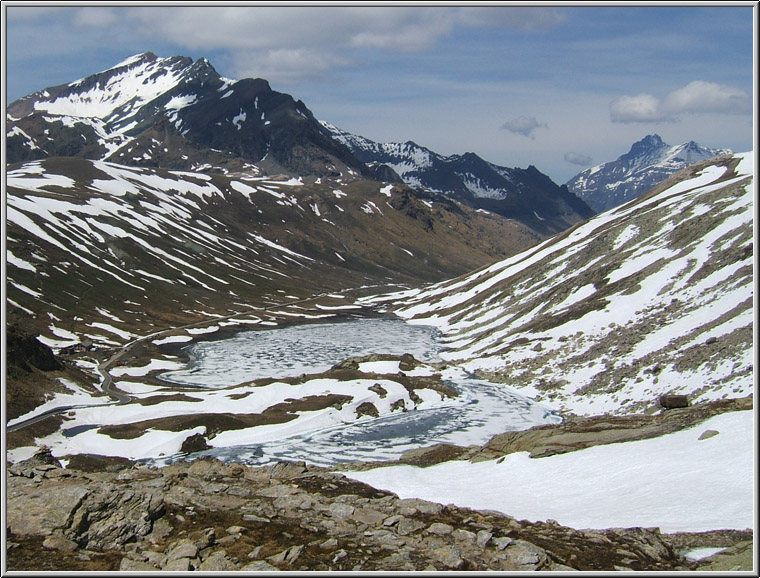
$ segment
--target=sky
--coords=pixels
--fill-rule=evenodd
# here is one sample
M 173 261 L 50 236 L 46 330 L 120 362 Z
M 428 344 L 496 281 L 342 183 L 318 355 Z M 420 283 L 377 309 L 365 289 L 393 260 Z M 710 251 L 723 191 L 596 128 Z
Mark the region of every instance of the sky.
M 757 15 L 756 2 L 669 6 L 656 4 L 517 5 L 513 3 L 449 4 L 406 3 L 318 5 L 231 3 L 225 5 L 196 3 L 43 3 L 3 2 L 5 104 L 47 87 L 68 83 L 111 67 L 134 54 L 150 51 L 163 58 L 178 55 L 208 59 L 220 74 L 229 79 L 266 78 L 274 90 L 300 98 L 318 119 L 378 142 L 414 142 L 445 156 L 473 152 L 496 165 L 525 168 L 532 164 L 560 185 L 590 166 L 616 159 L 647 134 L 659 134 L 666 143 L 675 145 L 692 140 L 709 147 L 743 152 L 754 149 L 754 33 Z

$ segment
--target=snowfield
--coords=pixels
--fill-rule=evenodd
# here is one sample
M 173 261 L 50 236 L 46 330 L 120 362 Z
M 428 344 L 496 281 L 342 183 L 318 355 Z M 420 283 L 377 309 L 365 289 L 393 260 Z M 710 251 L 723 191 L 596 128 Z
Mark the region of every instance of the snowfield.
M 453 461 L 425 468 L 396 466 L 346 473 L 349 477 L 398 494 L 400 498 L 420 498 L 435 502 L 479 509 L 495 510 L 519 519 L 542 521 L 553 519 L 561 524 L 578 529 L 598 529 L 618 527 L 659 527 L 662 532 L 699 531 L 755 528 L 754 477 L 756 466 L 753 411 L 743 411 L 716 416 L 693 428 L 652 439 L 598 446 L 565 454 L 533 459 L 525 452 L 511 454 L 500 460 L 475 463 Z M 700 440 L 700 435 L 707 430 L 718 431 L 718 435 Z
M 177 454 L 186 438 L 194 434 L 207 434 L 205 426 L 172 431 L 151 427 L 137 437 L 122 439 L 99 432 L 100 426 L 126 424 L 149 420 L 160 420 L 197 413 L 228 414 L 260 414 L 273 406 L 294 400 L 323 395 L 343 395 L 353 400 L 340 409 L 328 408 L 316 411 L 303 411 L 293 420 L 282 423 L 257 426 L 219 433 L 212 441 L 213 447 L 230 447 L 255 440 L 260 443 L 287 438 L 299 434 L 357 420 L 356 409 L 361 403 L 371 402 L 384 414 L 390 413 L 392 403 L 400 400 L 407 405 L 413 405 L 406 390 L 399 384 L 392 381 L 375 379 L 342 381 L 331 379 L 315 379 L 299 385 L 275 382 L 267 386 L 239 388 L 221 391 L 200 390 L 196 393 L 185 393 L 185 401 L 168 401 L 146 406 L 136 403 L 121 405 L 106 404 L 76 409 L 64 429 L 36 440 L 52 449 L 53 455 L 60 456 L 85 453 L 126 457 L 130 459 L 154 459 Z M 123 388 L 138 399 L 158 395 L 155 387 L 134 385 L 127 381 Z M 45 409 L 61 406 L 65 403 L 91 401 L 93 397 L 58 395 L 55 404 L 46 404 Z M 35 452 L 36 447 L 8 451 L 10 460 L 24 459 Z M 440 396 L 431 391 L 423 396 L 421 408 L 442 402 Z M 369 389 L 378 383 L 387 393 L 382 400 L 378 394 Z M 30 416 L 23 416 L 8 423 L 11 425 Z

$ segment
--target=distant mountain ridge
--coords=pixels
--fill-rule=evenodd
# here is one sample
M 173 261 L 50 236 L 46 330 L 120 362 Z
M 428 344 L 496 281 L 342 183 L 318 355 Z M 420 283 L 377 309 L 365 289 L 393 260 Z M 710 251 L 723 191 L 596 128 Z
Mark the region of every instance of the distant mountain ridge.
M 446 157 L 412 143 L 380 145 L 317 120 L 303 102 L 273 90 L 265 79 L 231 80 L 220 76 L 208 60 L 178 56 L 163 58 L 148 52 L 131 57 L 111 68 L 71 83 L 49 88 L 17 100 L 8 107 L 6 142 L 8 164 L 58 157 L 75 157 L 118 163 L 124 165 L 234 175 L 285 175 L 302 177 L 308 182 L 326 179 L 344 183 L 364 179 L 391 182 L 403 181 L 419 191 L 442 193 L 477 208 L 488 210 L 524 223 L 541 235 L 554 234 L 594 214 L 585 203 L 532 166 L 525 169 L 498 167 L 471 153 Z
M 378 143 L 369 139 L 346 132 L 322 120 L 322 125 L 338 140 L 345 144 L 357 158 L 372 167 L 388 166 L 409 186 L 449 195 L 474 206 L 529 223 L 531 227 L 542 229 L 555 233 L 593 215 L 593 211 L 581 200 L 562 186 L 557 185 L 532 165 L 526 169 L 502 167 L 486 161 L 473 153 L 445 156 L 436 153 L 411 141 L 400 143 Z M 548 220 L 558 221 L 549 225 Z
M 566 183 L 567 187 L 597 212 L 603 212 L 636 198 L 673 174 L 700 161 L 726 154 L 731 154 L 732 150 L 707 148 L 693 141 L 673 146 L 664 143 L 659 135 L 651 134 L 633 144 L 629 152 L 619 157 L 614 161 L 603 163 L 585 170 L 575 176 Z

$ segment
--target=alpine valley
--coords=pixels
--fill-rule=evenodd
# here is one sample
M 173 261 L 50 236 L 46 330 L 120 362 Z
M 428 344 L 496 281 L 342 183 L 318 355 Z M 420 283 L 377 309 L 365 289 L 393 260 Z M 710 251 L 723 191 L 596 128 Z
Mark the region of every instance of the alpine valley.
M 85 343 L 108 348 L 158 328 L 197 322 L 323 293 L 381 285 L 441 281 L 513 254 L 575 224 L 592 214 L 584 203 L 534 169 L 524 171 L 503 169 L 528 195 L 505 188 L 497 202 L 499 213 L 484 210 L 473 193 L 405 183 L 389 165 L 364 164 L 301 103 L 271 89 L 264 79 L 234 81 L 220 77 L 206 59 L 160 58 L 146 52 L 105 71 L 67 85 L 49 88 L 16 101 L 7 108 L 8 204 L 7 241 L 9 318 L 55 348 Z M 47 390 L 16 397 L 11 387 L 9 413 L 12 419 L 40 404 Z
M 305 103 L 273 90 L 265 79 L 223 79 L 206 59 L 162 58 L 147 52 L 70 84 L 46 88 L 8 105 L 6 121 L 6 337 L 7 557 L 9 570 L 127 571 L 542 570 L 753 570 L 754 216 L 754 155 L 689 145 L 670 147 L 651 134 L 616 161 L 583 172 L 562 186 L 535 168 L 502 168 L 471 153 L 446 157 L 414 143 L 377 143 L 315 118 Z

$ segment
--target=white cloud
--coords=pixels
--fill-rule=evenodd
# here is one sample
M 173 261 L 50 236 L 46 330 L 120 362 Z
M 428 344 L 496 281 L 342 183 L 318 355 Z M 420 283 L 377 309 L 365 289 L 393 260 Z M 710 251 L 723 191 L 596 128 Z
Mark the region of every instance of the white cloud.
M 691 82 L 687 85 L 670 93 L 663 103 L 663 109 L 675 113 L 717 112 L 730 113 L 748 113 L 751 109 L 751 98 L 746 92 L 732 87 L 704 81 L 698 80 Z
M 458 12 L 458 20 L 466 25 L 492 27 L 497 26 L 525 31 L 539 31 L 551 29 L 563 23 L 566 19 L 565 14 L 552 7 L 528 6 L 494 6 L 484 7 L 474 7 L 460 8 Z
M 327 51 L 302 48 L 280 48 L 264 51 L 248 51 L 244 53 L 235 53 L 233 61 L 233 66 L 236 78 L 263 78 L 275 84 L 286 84 L 307 79 L 317 80 L 333 67 L 349 65 L 350 61 Z
M 610 113 L 612 122 L 659 122 L 667 120 L 667 115 L 663 113 L 659 99 L 652 95 L 648 94 L 640 94 L 633 96 L 623 96 L 613 101 L 610 105 Z
M 540 122 L 534 117 L 521 116 L 504 123 L 501 128 L 517 134 L 520 134 L 527 137 L 531 137 L 534 130 L 540 127 L 545 127 L 546 125 Z
M 44 19 L 50 17 L 51 15 L 56 16 L 62 14 L 64 7 L 50 6 L 10 6 L 6 7 L 8 20 L 23 22 L 32 22 Z
M 124 8 L 124 16 L 141 35 L 148 39 L 158 37 L 191 51 L 205 52 L 218 50 L 227 51 L 234 70 L 229 71 L 233 77 L 262 76 L 275 83 L 287 83 L 320 76 L 337 67 L 358 66 L 362 49 L 398 52 L 412 52 L 428 49 L 451 32 L 456 23 L 456 12 L 450 9 L 399 7 L 241 6 L 234 7 L 188 6 L 181 9 L 174 7 Z M 89 14 L 90 8 L 83 8 L 80 12 Z M 96 19 L 89 15 L 79 20 Z
M 364 48 L 377 48 L 398 51 L 415 51 L 427 49 L 435 44 L 440 39 L 450 34 L 455 24 L 455 13 L 447 10 L 418 8 L 392 9 L 385 8 L 381 10 L 369 9 L 355 12 L 361 17 L 351 21 L 350 30 L 346 31 L 347 44 L 353 47 Z
M 265 49 L 270 50 L 315 48 L 323 51 L 344 49 L 349 47 L 390 49 L 396 51 L 420 50 L 430 47 L 442 37 L 450 33 L 456 21 L 455 12 L 445 9 L 380 7 L 258 6 L 218 7 L 199 7 L 187 6 L 180 10 L 170 7 L 128 9 L 128 16 L 144 25 L 150 34 L 161 33 L 166 39 L 191 49 Z
M 74 17 L 74 23 L 78 26 L 94 27 L 99 28 L 114 25 L 118 20 L 118 16 L 112 9 L 101 7 L 78 10 Z
M 586 166 L 591 165 L 593 161 L 592 157 L 581 153 L 573 152 L 566 152 L 564 156 L 565 161 L 575 165 Z
M 565 21 L 565 16 L 554 8 L 498 6 L 494 7 L 386 6 L 191 6 L 179 9 L 171 7 L 126 8 L 129 17 L 142 23 L 153 32 L 161 32 L 167 39 L 197 49 L 282 48 L 318 47 L 324 50 L 343 47 L 378 48 L 401 52 L 428 49 L 459 26 L 478 27 L 497 27 L 526 31 L 540 31 L 555 27 Z M 82 13 L 95 9 L 83 7 Z
M 610 103 L 610 114 L 612 122 L 672 122 L 678 120 L 678 115 L 700 113 L 717 113 L 742 114 L 751 112 L 751 98 L 746 92 L 732 87 L 715 83 L 698 80 L 671 92 L 662 100 L 650 94 L 641 94 L 633 96 L 623 96 Z
M 367 51 L 410 53 L 433 49 L 458 28 L 499 27 L 512 30 L 541 31 L 554 27 L 566 19 L 556 8 L 495 6 L 485 7 L 399 6 L 299 6 L 293 5 L 271 6 L 184 6 L 180 7 L 160 6 L 117 8 L 121 22 L 114 22 L 110 8 L 87 7 L 77 8 L 75 20 L 78 25 L 96 28 L 121 26 L 135 31 L 135 35 L 150 40 L 161 37 L 162 42 L 173 43 L 189 52 L 228 51 L 228 58 L 236 65 L 229 75 L 239 78 L 250 75 L 263 76 L 276 83 L 286 83 L 322 75 L 338 67 L 357 66 L 367 63 Z

